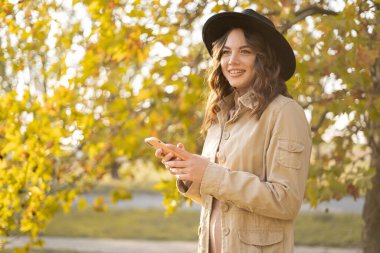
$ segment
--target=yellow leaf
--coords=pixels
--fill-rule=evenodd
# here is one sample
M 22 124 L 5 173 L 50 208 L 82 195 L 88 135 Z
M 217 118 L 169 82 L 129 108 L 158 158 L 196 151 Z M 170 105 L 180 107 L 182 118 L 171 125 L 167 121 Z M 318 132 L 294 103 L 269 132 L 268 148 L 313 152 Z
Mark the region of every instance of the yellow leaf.
M 108 208 L 103 197 L 98 197 L 94 200 L 93 205 L 93 207 L 95 211 L 99 212 L 103 212 L 107 210 Z
M 87 208 L 87 202 L 85 198 L 83 197 L 79 199 L 78 204 L 78 208 L 79 210 L 83 210 Z

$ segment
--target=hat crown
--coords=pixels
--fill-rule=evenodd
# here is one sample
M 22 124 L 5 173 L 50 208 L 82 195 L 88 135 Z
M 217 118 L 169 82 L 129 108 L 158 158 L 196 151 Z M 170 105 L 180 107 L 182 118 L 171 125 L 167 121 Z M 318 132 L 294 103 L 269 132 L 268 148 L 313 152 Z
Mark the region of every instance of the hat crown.
M 249 15 L 253 17 L 257 18 L 261 21 L 264 22 L 269 25 L 273 27 L 275 27 L 272 21 L 264 16 L 251 9 L 246 9 L 241 12 L 244 14 Z

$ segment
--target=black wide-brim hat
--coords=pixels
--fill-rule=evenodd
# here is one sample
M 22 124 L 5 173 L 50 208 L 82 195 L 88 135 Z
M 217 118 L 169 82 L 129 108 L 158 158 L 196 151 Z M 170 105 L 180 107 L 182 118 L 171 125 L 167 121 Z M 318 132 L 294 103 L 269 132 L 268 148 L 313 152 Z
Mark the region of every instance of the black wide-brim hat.
M 275 27 L 272 21 L 251 9 L 247 9 L 240 12 L 223 12 L 214 15 L 207 20 L 203 27 L 202 34 L 203 40 L 210 55 L 212 55 L 212 44 L 229 30 L 232 28 L 242 28 L 245 30 L 260 33 L 264 38 L 266 42 L 270 44 L 275 51 L 281 67 L 280 75 L 285 81 L 291 78 L 295 71 L 296 63 L 294 53 L 289 43 L 279 31 Z

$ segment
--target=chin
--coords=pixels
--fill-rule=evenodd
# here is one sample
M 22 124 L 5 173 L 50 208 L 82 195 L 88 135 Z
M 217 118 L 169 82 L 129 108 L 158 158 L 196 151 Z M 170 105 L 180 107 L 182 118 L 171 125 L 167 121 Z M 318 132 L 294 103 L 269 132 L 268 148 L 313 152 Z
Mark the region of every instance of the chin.
M 232 88 L 233 87 L 235 89 L 240 89 L 243 88 L 239 85 L 234 84 L 230 84 Z

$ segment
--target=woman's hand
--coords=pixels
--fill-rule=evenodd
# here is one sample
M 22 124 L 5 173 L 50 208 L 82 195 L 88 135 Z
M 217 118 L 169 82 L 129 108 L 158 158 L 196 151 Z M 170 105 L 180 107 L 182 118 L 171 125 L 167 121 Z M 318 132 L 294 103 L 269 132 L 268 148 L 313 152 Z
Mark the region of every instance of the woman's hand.
M 170 153 L 165 153 L 163 149 L 159 148 L 155 151 L 155 156 L 162 159 L 162 163 L 164 164 L 164 162 L 172 160 L 181 160 L 180 158 L 176 157 L 173 153 L 169 152 Z M 176 146 L 179 148 L 184 149 L 184 145 L 181 143 L 180 143 Z
M 164 156 L 162 155 L 164 165 L 168 168 L 171 174 L 176 176 L 179 179 L 185 181 L 197 182 L 201 182 L 205 171 L 209 163 L 209 159 L 205 157 L 195 154 L 193 154 L 185 150 L 183 144 L 179 143 L 177 146 L 170 144 L 165 144 L 170 148 L 174 149 L 185 158 L 184 160 L 180 159 L 173 159 L 174 155 L 170 153 Z M 158 150 L 156 152 L 156 156 L 163 152 Z

